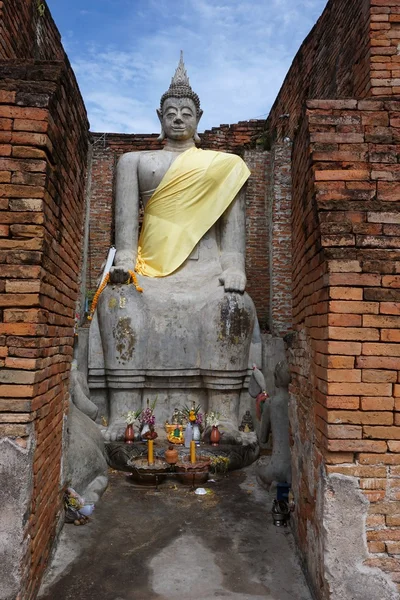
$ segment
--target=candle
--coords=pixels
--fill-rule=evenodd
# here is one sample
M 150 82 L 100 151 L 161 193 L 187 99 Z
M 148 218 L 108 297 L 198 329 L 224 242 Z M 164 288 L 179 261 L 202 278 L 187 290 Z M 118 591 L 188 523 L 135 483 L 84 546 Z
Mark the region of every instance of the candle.
M 154 449 L 153 444 L 154 446 L 154 441 L 152 440 L 148 440 L 148 463 L 149 465 L 154 464 Z
M 190 443 L 190 461 L 193 465 L 196 461 L 196 451 L 195 442 L 193 439 Z

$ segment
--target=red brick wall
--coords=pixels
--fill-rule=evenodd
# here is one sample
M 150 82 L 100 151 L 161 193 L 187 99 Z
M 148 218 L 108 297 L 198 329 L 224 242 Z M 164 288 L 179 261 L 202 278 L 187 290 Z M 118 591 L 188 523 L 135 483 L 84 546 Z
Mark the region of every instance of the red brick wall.
M 293 490 L 296 497 L 295 530 L 317 597 L 328 598 L 330 594 L 324 563 L 324 548 L 330 547 L 329 533 L 322 527 L 323 515 L 322 481 L 324 474 L 340 473 L 357 477 L 361 491 L 371 503 L 365 531 L 370 556 L 365 564 L 382 568 L 398 583 L 399 523 L 397 516 L 400 421 L 397 416 L 397 391 L 399 367 L 396 330 L 399 299 L 397 293 L 400 198 L 397 172 L 400 138 L 398 71 L 399 60 L 397 46 L 400 36 L 400 7 L 397 0 L 374 0 L 362 2 L 336 0 L 328 3 L 326 10 L 297 55 L 267 121 L 272 150 L 286 137 L 293 140 L 292 163 L 292 314 L 295 336 L 288 338 L 292 375 L 290 416 L 293 442 Z M 274 194 L 275 168 L 268 186 L 270 194 Z M 272 292 L 270 303 L 274 306 L 276 298 Z M 384 99 L 373 101 L 369 98 L 378 96 Z
M 269 249 L 269 235 L 267 213 L 268 209 L 266 199 L 267 173 L 270 163 L 270 152 L 255 149 L 245 151 L 243 157 L 252 174 L 248 181 L 246 193 L 246 273 L 248 282 L 247 288 L 256 305 L 258 318 L 262 329 L 269 328 L 269 318 L 268 309 L 270 305 L 269 300 L 270 288 Z
M 366 533 L 371 558 L 365 563 L 393 573 L 394 580 L 398 582 L 396 562 L 391 556 L 395 553 L 400 533 L 396 518 L 399 495 L 397 472 L 400 461 L 400 430 L 396 404 L 400 349 L 397 332 L 399 308 L 398 248 L 400 193 L 397 159 L 400 148 L 400 101 L 361 100 L 331 101 L 309 101 L 306 117 L 296 138 L 293 153 L 293 318 L 296 335 L 290 351 L 293 377 L 291 392 L 296 400 L 291 417 L 294 440 L 294 475 L 293 486 L 296 496 L 296 531 L 301 550 L 309 557 L 309 544 L 322 537 L 317 507 L 319 472 L 324 461 L 328 473 L 336 472 L 358 477 L 361 490 L 371 503 Z M 323 556 L 319 563 L 314 559 L 308 565 L 315 583 L 324 581 Z M 297 464 L 300 457 L 303 462 L 301 469 Z
M 42 60 L 67 60 L 61 42 L 61 38 L 48 9 L 45 0 L 1 0 L 0 5 L 0 60 L 31 58 Z M 42 10 L 39 6 L 43 6 L 43 15 Z
M 400 17 L 400 8 L 398 0 L 371 0 L 371 21 L 370 25 L 371 51 L 371 96 L 385 96 L 400 93 L 400 57 L 398 51 L 398 46 L 400 39 L 399 29 Z
M 61 460 L 63 419 L 67 409 L 68 379 L 73 347 L 75 316 L 81 256 L 85 172 L 88 143 L 88 125 L 85 109 L 73 74 L 60 44 L 60 38 L 47 9 L 42 17 L 37 13 L 37 2 L 0 2 L 1 39 L 0 84 L 0 279 L 0 347 L 1 365 L 0 436 L 13 439 L 22 447 L 33 447 L 33 489 L 30 514 L 24 516 L 25 539 L 19 541 L 25 552 L 21 567 L 20 597 L 27 600 L 35 597 L 52 545 L 61 508 Z
M 283 335 L 290 331 L 292 326 L 292 298 L 291 293 L 292 281 L 291 220 L 291 157 L 292 145 L 289 138 L 277 142 L 272 146 L 270 168 L 267 175 L 268 205 L 267 224 L 269 232 L 268 244 L 270 279 L 270 302 L 268 307 L 269 315 L 268 321 L 271 332 L 276 335 Z
M 368 0 L 330 0 L 320 18 L 303 43 L 293 62 L 271 111 L 268 119 L 272 137 L 292 136 L 297 128 L 304 104 L 307 99 L 320 98 L 334 98 L 363 97 L 368 95 L 371 89 L 370 66 L 370 48 L 369 31 L 370 9 Z M 281 115 L 288 115 L 287 119 L 281 119 Z
M 256 143 L 264 130 L 265 122 L 256 120 L 232 125 L 225 125 L 206 131 L 200 135 L 202 141 L 201 148 L 219 150 L 241 154 L 246 150 L 244 156 L 252 172 L 248 185 L 246 199 L 247 227 L 247 248 L 246 265 L 248 280 L 247 288 L 255 303 L 262 325 L 266 324 L 268 315 L 269 277 L 265 193 L 265 163 L 268 154 Z M 105 261 L 108 249 L 114 240 L 113 227 L 113 203 L 115 182 L 114 177 L 117 158 L 125 152 L 158 149 L 163 147 L 157 140 L 158 135 L 118 134 L 99 134 L 94 134 L 93 161 L 91 172 L 92 186 L 90 204 L 90 226 L 87 289 L 92 290 L 96 288 L 96 283 L 101 272 L 101 266 Z

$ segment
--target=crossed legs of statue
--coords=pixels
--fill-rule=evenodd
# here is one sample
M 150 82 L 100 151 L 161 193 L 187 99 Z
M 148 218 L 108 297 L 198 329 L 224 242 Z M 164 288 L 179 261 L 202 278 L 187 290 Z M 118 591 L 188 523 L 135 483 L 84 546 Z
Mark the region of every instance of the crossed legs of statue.
M 241 437 L 238 428 L 238 415 L 240 395 L 240 390 L 214 390 L 208 390 L 208 403 L 207 412 L 212 412 L 219 413 L 220 430 L 223 435 L 223 439 L 224 443 L 240 443 Z M 126 427 L 124 415 L 129 411 L 135 411 L 142 408 L 142 404 L 143 390 L 113 390 L 109 389 L 109 425 L 105 434 L 106 441 L 123 441 Z
M 220 413 L 221 430 L 227 442 L 229 432 L 232 440 L 238 437 L 238 413 L 240 392 L 247 369 L 251 338 L 255 320 L 255 308 L 248 294 L 225 294 L 222 285 L 209 290 L 200 289 L 195 295 L 196 303 L 192 294 L 180 293 L 172 289 L 169 294 L 160 295 L 150 279 L 143 295 L 137 293 L 133 286 L 107 286 L 99 300 L 98 313 L 104 359 L 104 369 L 108 386 L 109 424 L 106 439 L 112 441 L 123 439 L 126 426 L 124 415 L 130 410 L 134 411 L 142 407 L 146 379 L 157 377 L 161 391 L 163 377 L 168 388 L 175 377 L 177 389 L 182 388 L 182 404 L 186 404 L 185 382 L 192 391 L 198 386 L 200 377 L 203 382 L 202 388 L 207 390 L 208 404 L 203 409 Z M 162 301 L 167 296 L 168 302 Z

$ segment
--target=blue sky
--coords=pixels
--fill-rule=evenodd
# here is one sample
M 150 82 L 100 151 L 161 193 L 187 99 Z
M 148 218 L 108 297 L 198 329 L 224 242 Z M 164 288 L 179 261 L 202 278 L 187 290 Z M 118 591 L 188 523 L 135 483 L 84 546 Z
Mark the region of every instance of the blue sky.
M 327 0 L 46 0 L 62 36 L 63 42 L 77 77 L 87 108 L 92 131 L 135 133 L 154 133 L 159 131 L 159 124 L 155 113 L 160 97 L 168 88 L 182 49 L 191 85 L 200 97 L 204 114 L 199 127 L 200 131 L 222 124 L 266 116 L 278 92 L 287 71 L 300 45 L 324 9 Z

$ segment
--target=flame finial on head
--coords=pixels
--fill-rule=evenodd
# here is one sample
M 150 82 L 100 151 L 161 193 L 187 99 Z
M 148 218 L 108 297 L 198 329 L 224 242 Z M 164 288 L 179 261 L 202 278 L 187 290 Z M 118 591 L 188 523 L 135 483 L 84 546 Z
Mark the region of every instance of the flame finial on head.
M 199 116 L 200 112 L 200 100 L 197 94 L 192 90 L 183 60 L 183 51 L 181 50 L 179 63 L 174 75 L 171 80 L 170 88 L 161 96 L 160 107 L 162 113 L 162 107 L 165 100 L 172 97 L 179 98 L 190 98 L 194 103 L 196 107 L 196 111 Z

